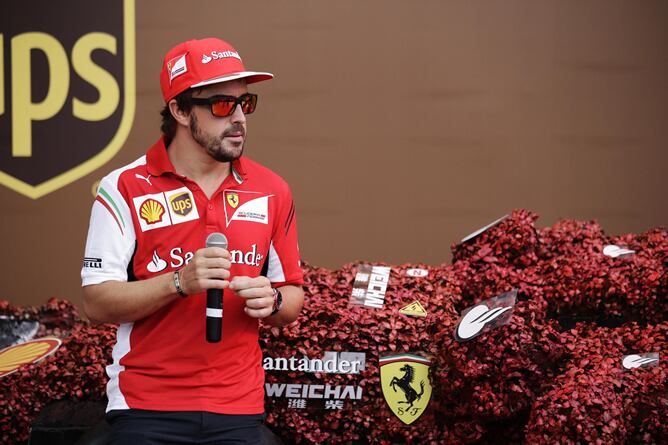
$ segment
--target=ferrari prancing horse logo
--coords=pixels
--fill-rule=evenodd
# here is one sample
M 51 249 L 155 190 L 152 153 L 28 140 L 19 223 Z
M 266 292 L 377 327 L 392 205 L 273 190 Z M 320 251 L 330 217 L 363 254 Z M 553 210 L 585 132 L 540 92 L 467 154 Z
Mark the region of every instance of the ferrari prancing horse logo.
M 381 384 L 384 397 L 392 412 L 405 424 L 411 424 L 421 416 L 426 409 L 431 397 L 432 389 L 429 378 L 429 370 L 430 360 L 416 355 L 404 354 L 403 355 L 380 357 L 380 364 Z
M 239 204 L 239 197 L 237 193 L 228 193 L 226 196 L 228 204 L 233 208 L 236 208 Z

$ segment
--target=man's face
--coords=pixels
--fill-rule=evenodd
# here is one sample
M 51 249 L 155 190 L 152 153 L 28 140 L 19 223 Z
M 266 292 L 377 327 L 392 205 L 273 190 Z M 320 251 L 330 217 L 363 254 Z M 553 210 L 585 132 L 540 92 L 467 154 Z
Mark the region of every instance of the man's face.
M 237 105 L 232 115 L 225 117 L 216 117 L 211 112 L 210 106 L 204 106 L 194 105 L 190 114 L 190 129 L 193 139 L 206 150 L 210 156 L 220 162 L 230 162 L 240 157 L 243 152 L 243 148 L 246 137 L 246 119 L 241 106 Z M 238 97 L 248 92 L 245 80 L 235 80 L 212 85 L 194 94 L 193 97 L 207 98 L 218 95 L 225 95 Z

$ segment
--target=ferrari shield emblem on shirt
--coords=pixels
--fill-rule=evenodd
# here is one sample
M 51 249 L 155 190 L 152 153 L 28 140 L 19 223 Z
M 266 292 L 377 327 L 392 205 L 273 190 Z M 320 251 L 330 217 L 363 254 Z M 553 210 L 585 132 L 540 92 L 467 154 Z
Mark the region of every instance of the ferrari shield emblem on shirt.
M 239 204 L 239 197 L 237 193 L 228 193 L 226 196 L 228 204 L 233 208 L 236 208 Z
M 380 372 L 382 392 L 386 402 L 394 414 L 405 424 L 409 425 L 419 418 L 425 411 L 431 398 L 432 388 L 429 378 L 429 367 L 431 363 L 429 359 L 420 356 L 407 354 L 392 356 L 380 357 Z
M 70 0 L 65 8 L 61 2 L 39 2 L 37 14 L 34 2 L 13 2 L 11 8 L 3 8 L 3 28 L 0 34 L 0 184 L 35 200 L 87 175 L 110 161 L 123 146 L 132 126 L 135 110 L 135 0 L 96 1 Z M 76 11 L 76 27 L 72 26 L 71 11 Z
M 269 200 L 273 195 L 268 195 L 261 192 L 244 190 L 225 190 L 224 209 L 227 227 L 234 221 L 241 221 L 265 224 L 269 224 Z

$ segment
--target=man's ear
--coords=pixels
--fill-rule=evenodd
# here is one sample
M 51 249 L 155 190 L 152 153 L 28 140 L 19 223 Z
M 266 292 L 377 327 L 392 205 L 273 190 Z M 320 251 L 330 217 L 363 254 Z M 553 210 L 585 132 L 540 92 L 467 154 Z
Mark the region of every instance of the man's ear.
M 172 115 L 177 122 L 182 125 L 188 127 L 190 119 L 189 118 L 189 113 L 185 113 L 178 105 L 176 99 L 171 99 L 168 104 L 169 109 Z

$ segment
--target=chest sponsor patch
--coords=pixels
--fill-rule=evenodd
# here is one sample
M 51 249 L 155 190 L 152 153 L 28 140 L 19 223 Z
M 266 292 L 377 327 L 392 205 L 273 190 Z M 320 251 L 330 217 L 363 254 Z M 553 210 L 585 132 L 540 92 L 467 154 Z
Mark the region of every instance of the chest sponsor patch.
M 194 220 L 199 218 L 199 214 L 193 197 L 190 191 L 186 186 L 181 188 L 161 193 L 145 195 L 133 198 L 133 202 L 140 226 L 142 231 L 146 231 Z
M 245 221 L 265 224 L 269 224 L 268 213 L 269 203 L 269 198 L 275 195 L 265 195 L 260 192 L 243 191 L 233 190 L 226 190 L 224 193 L 224 206 L 227 227 L 234 221 Z
M 198 212 L 193 195 L 187 187 L 182 187 L 182 188 L 166 192 L 165 194 L 168 204 L 169 213 L 173 224 L 177 224 L 194 220 L 199 218 Z

